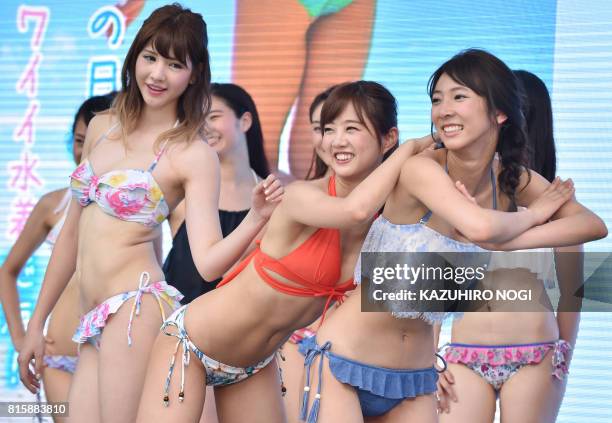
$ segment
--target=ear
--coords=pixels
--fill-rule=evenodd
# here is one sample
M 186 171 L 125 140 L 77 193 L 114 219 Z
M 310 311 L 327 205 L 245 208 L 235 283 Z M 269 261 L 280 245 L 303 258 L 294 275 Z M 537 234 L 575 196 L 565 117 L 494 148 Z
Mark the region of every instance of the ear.
M 394 127 L 389 130 L 389 131 L 383 138 L 382 149 L 383 147 L 383 154 L 385 153 L 395 146 L 398 142 L 399 133 L 398 128 Z
M 508 118 L 506 114 L 500 111 L 497 111 L 495 116 L 497 124 L 500 125 L 507 121 Z
M 249 111 L 243 113 L 239 120 L 240 120 L 240 130 L 245 133 L 249 130 L 252 125 L 253 121 L 252 115 Z

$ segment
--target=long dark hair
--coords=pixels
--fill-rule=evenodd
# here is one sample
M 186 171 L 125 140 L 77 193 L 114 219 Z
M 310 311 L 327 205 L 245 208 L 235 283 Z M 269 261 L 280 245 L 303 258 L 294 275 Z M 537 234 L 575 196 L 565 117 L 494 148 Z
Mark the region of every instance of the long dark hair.
M 72 134 L 73 136 L 78 121 L 81 117 L 87 127 L 92 118 L 98 113 L 108 110 L 111 106 L 117 92 L 113 92 L 99 96 L 93 96 L 85 100 L 81 105 L 75 114 L 72 127 Z
M 529 168 L 540 174 L 550 182 L 556 177 L 556 152 L 553 133 L 553 119 L 551 101 L 548 89 L 543 81 L 533 73 L 523 70 L 515 70 L 514 73 L 518 80 L 523 97 L 523 111 L 526 121 L 528 139 L 527 152 Z
M 306 176 L 306 180 L 318 179 L 324 176 L 328 169 L 328 165 L 318 156 L 317 152 L 313 150 L 313 155 L 309 169 Z M 333 85 L 317 95 L 313 100 L 309 108 L 309 118 L 311 125 L 313 122 L 313 115 L 316 108 L 326 100 L 337 85 Z M 323 135 L 322 126 L 321 128 L 321 136 Z
M 324 104 L 321 114 L 321 127 L 323 128 L 337 118 L 349 104 L 353 104 L 358 120 L 367 128 L 365 117 L 371 122 L 374 131 L 373 135 L 378 141 L 380 146 L 382 146 L 383 137 L 388 134 L 391 129 L 397 127 L 397 103 L 395 97 L 382 85 L 376 82 L 360 80 L 339 85 L 333 90 Z M 398 145 L 397 139 L 395 145 L 384 154 L 383 161 L 397 149 Z
M 521 98 L 516 77 L 505 63 L 492 54 L 480 49 L 468 49 L 459 53 L 439 67 L 430 78 L 428 85 L 428 92 L 431 99 L 437 82 L 444 73 L 456 82 L 469 88 L 477 94 L 485 99 L 490 116 L 493 120 L 497 111 L 502 112 L 507 116 L 507 120 L 500 126 L 496 150 L 500 157 L 502 169 L 497 180 L 502 191 L 514 202 L 522 171 L 527 168 L 525 149 L 527 144 L 527 137 L 525 129 L 525 120 L 522 110 Z
M 132 131 L 141 115 L 144 105 L 144 101 L 135 79 L 136 62 L 140 53 L 150 43 L 162 57 L 169 59 L 171 51 L 175 59 L 186 66 L 189 58 L 192 65 L 192 80 L 179 99 L 177 109 L 178 126 L 159 135 L 155 143 L 167 139 L 171 142 L 183 140 L 190 142 L 198 137 L 204 124 L 204 118 L 210 107 L 210 80 L 211 76 L 207 46 L 208 41 L 206 24 L 201 15 L 174 3 L 156 9 L 144 22 L 131 45 L 126 56 L 121 73 L 122 88 L 117 97 L 113 109 L 119 119 L 124 137 Z
M 213 83 L 211 86 L 211 94 L 216 97 L 222 100 L 228 107 L 232 109 L 237 118 L 240 118 L 244 113 L 249 112 L 252 117 L 252 122 L 250 128 L 246 133 L 246 137 L 249 160 L 250 167 L 254 170 L 257 175 L 264 179 L 268 176 L 270 172 L 268 162 L 264 152 L 262 131 L 259 116 L 254 101 L 247 91 L 238 85 L 230 83 Z

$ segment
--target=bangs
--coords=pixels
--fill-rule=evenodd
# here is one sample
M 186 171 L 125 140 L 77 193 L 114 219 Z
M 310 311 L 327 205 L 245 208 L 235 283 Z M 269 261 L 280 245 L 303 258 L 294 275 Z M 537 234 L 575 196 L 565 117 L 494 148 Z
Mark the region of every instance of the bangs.
M 334 121 L 346 108 L 348 104 L 352 104 L 359 122 L 371 133 L 371 129 L 364 118 L 364 114 L 362 102 L 359 98 L 359 92 L 358 87 L 354 84 L 347 83 L 338 86 L 332 91 L 327 100 L 325 100 L 321 113 L 321 120 L 320 124 L 322 128 Z
M 193 62 L 189 56 L 188 51 L 190 51 L 189 46 L 189 40 L 186 31 L 182 31 L 175 22 L 170 21 L 159 28 L 149 41 L 150 43 L 157 52 L 166 59 L 177 60 L 185 66 L 187 66 L 188 59 Z

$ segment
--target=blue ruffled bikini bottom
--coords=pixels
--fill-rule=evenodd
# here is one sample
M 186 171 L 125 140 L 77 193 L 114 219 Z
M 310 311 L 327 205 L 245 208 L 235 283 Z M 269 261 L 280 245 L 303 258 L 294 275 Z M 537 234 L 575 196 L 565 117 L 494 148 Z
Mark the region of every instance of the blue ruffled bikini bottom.
M 368 417 L 373 417 L 385 414 L 405 399 L 435 393 L 438 373 L 434 367 L 419 369 L 410 369 L 402 370 L 377 367 L 343 357 L 330 352 L 331 342 L 327 342 L 321 346 L 317 344 L 316 337 L 312 336 L 303 340 L 299 345 L 299 351 L 305 356 L 306 382 L 300 414 L 300 419 L 312 423 L 317 422 L 321 393 L 321 376 L 324 356 L 328 358 L 330 371 L 338 381 L 353 386 L 358 394 L 363 416 Z M 314 402 L 309 413 L 307 408 L 310 389 L 310 370 L 315 358 L 321 356 L 318 372 L 319 380 Z

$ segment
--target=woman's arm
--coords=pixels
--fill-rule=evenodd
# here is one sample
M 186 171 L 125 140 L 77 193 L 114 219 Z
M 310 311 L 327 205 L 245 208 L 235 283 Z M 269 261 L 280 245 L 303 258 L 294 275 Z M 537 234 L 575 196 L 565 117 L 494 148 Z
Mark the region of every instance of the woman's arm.
M 36 392 L 40 386 L 38 376 L 42 373 L 44 348 L 45 344 L 43 336 L 44 323 L 76 269 L 76 262 L 78 238 L 78 224 L 81 213 L 81 207 L 73 198 L 70 203 L 66 219 L 54 246 L 45 275 L 34 312 L 30 319 L 23 344 L 18 359 L 21 380 L 25 387 L 32 392 Z M 98 139 L 111 124 L 111 114 L 94 116 L 88 127 L 82 156 L 83 160 L 87 157 L 93 142 Z M 34 358 L 35 374 L 30 370 L 30 363 Z
M 555 211 L 571 198 L 573 194 L 573 185 L 570 180 L 562 183 L 558 179 L 546 189 L 539 198 L 526 209 L 518 212 L 503 212 L 482 208 L 467 198 L 460 192 L 437 162 L 427 157 L 416 156 L 411 158 L 404 164 L 400 177 L 400 183 L 407 192 L 418 200 L 434 213 L 450 224 L 470 240 L 477 243 L 491 242 L 502 243 L 514 238 L 533 226 L 543 223 L 548 220 Z
M 573 349 L 575 345 L 578 333 L 580 320 L 580 312 L 582 304 L 582 298 L 580 291 L 584 282 L 583 264 L 584 260 L 584 254 L 582 244 L 577 246 L 563 247 L 555 249 L 555 263 L 560 292 L 560 297 L 557 312 L 557 320 L 559 328 L 559 334 L 560 338 L 570 343 Z M 570 351 L 568 361 L 571 359 L 572 352 Z
M 308 182 L 299 181 L 288 186 L 281 206 L 287 215 L 295 221 L 308 226 L 323 228 L 344 228 L 367 222 L 378 212 L 396 185 L 402 166 L 407 159 L 432 144 L 433 140 L 430 135 L 417 140 L 405 142 L 384 162 L 377 168 L 345 197 L 333 197 L 318 189 Z
M 551 217 L 552 221 L 530 229 L 519 236 L 504 243 L 483 245 L 486 249 L 503 250 L 509 250 L 526 249 L 542 247 L 556 247 L 577 245 L 583 243 L 606 237 L 608 232 L 605 224 L 597 215 L 573 199 L 564 204 Z M 549 185 L 548 181 L 535 172 L 531 172 L 531 179 L 524 189 L 518 192 L 517 199 L 519 205 L 528 207 L 535 202 L 545 192 Z M 526 174 L 521 178 L 526 179 Z
M 176 154 L 176 160 L 182 164 L 177 172 L 182 179 L 185 193 L 185 217 L 190 245 L 195 265 L 202 277 L 206 280 L 212 281 L 222 276 L 240 257 L 252 240 L 265 224 L 279 201 L 283 191 L 282 186 L 275 176 L 270 176 L 256 186 L 253 191 L 253 205 L 246 217 L 236 229 L 225 238 L 222 237 L 218 211 L 220 179 L 219 163 L 215 152 L 205 142 L 195 142 Z
M 0 270 L 0 296 L 9 331 L 15 350 L 20 351 L 23 339 L 25 335 L 25 329 L 21 317 L 19 297 L 17 287 L 17 280 L 21 271 L 28 260 L 45 239 L 49 232 L 48 216 L 53 213 L 54 206 L 52 194 L 48 193 L 39 200 L 29 216 L 23 229 L 9 253 Z

